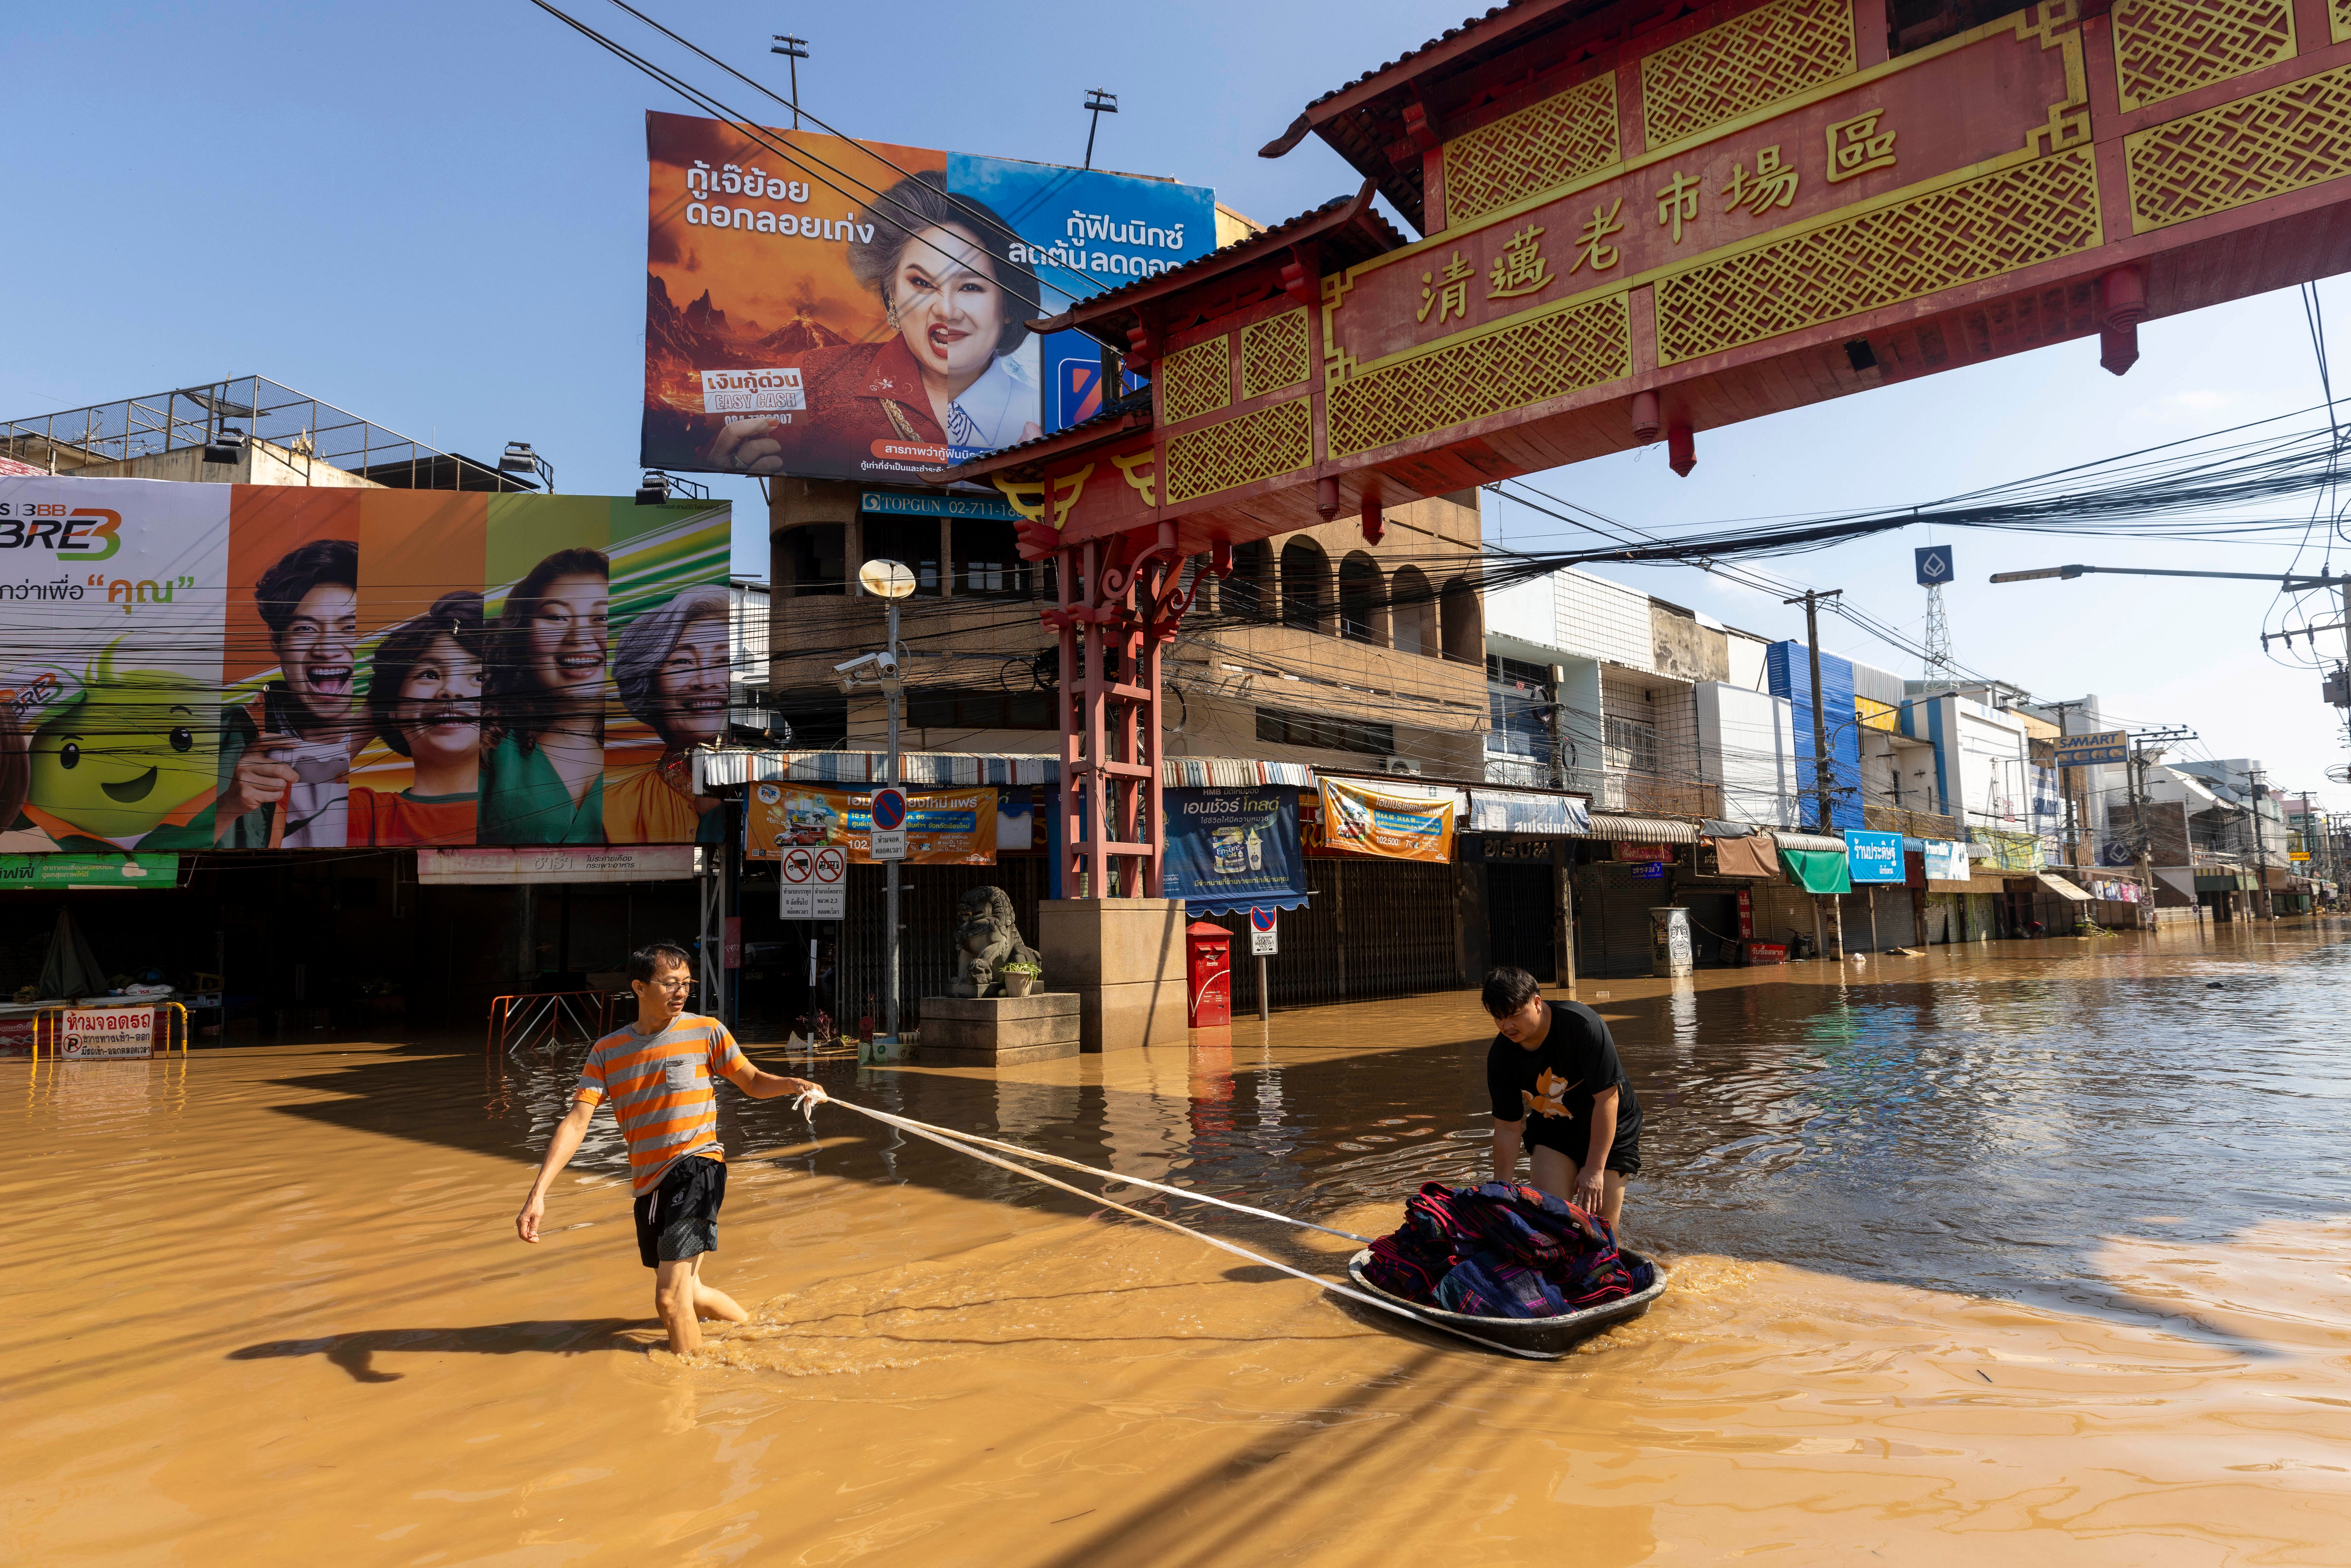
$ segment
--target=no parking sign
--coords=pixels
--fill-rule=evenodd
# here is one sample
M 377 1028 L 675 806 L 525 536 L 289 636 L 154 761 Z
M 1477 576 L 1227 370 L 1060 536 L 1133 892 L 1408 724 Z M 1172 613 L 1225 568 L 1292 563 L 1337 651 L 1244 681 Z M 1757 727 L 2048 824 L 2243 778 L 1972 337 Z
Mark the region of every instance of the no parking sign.
M 1278 956 L 1278 910 L 1269 907 L 1255 906 L 1250 909 L 1251 955 L 1260 956 Z
M 903 861 L 907 858 L 907 799 L 903 790 L 893 786 L 886 786 L 875 790 L 871 806 L 871 855 L 876 862 Z

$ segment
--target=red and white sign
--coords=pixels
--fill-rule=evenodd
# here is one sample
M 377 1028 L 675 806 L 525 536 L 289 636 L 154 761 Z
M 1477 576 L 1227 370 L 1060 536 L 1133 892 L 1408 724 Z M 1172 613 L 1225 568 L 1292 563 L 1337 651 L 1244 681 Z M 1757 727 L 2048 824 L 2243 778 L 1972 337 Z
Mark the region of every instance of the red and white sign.
M 845 884 L 848 855 L 840 845 L 826 845 L 811 848 L 799 845 L 786 851 L 780 862 L 781 879 L 779 918 L 799 920 L 840 920 L 845 918 Z
M 152 1006 L 142 1008 L 68 1009 L 57 1020 L 57 1030 L 58 1054 L 66 1060 L 146 1059 L 152 1056 L 158 1009 Z

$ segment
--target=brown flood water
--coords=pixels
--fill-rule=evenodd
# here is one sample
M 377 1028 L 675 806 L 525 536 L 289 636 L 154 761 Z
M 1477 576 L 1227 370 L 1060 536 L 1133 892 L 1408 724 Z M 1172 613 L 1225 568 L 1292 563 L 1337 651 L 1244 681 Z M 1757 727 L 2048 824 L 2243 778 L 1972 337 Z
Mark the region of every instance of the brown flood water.
M 476 1047 L 367 1045 L 214 1050 L 167 1063 L 0 1066 L 0 1186 L 11 1220 L 0 1295 L 0 1561 L 27 1563 L 1026 1563 L 1823 1562 L 2344 1564 L 2351 1549 L 2351 926 L 2284 924 L 2142 938 L 2045 941 L 1868 964 L 1585 985 L 1613 1023 L 1646 1107 L 1646 1171 L 1627 1199 L 1627 1238 L 1669 1261 L 1675 1287 L 1655 1312 L 1559 1364 L 1516 1363 L 1367 1318 L 1307 1286 L 831 1110 L 811 1146 L 789 1110 L 722 1091 L 734 1179 L 710 1277 L 755 1311 L 687 1364 L 659 1351 L 610 1121 L 555 1190 L 546 1245 L 523 1248 L 509 1225 L 577 1059 L 486 1061 Z M 1414 1183 L 1476 1179 L 1487 1129 L 1476 1074 L 1488 1032 L 1469 994 L 1287 1013 L 1215 1042 L 1004 1072 L 820 1070 L 836 1095 L 1367 1231 L 1389 1228 Z M 1336 1270 L 1341 1244 L 1230 1215 L 1202 1223 L 1268 1254 Z

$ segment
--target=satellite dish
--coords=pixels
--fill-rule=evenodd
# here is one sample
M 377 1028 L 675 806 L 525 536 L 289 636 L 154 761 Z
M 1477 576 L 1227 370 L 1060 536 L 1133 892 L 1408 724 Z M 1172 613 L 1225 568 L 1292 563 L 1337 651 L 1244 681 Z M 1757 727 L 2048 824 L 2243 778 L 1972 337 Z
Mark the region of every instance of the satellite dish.
M 875 559 L 863 563 L 859 571 L 859 581 L 866 593 L 887 599 L 902 599 L 913 593 L 917 584 L 914 572 L 904 563 L 884 559 Z

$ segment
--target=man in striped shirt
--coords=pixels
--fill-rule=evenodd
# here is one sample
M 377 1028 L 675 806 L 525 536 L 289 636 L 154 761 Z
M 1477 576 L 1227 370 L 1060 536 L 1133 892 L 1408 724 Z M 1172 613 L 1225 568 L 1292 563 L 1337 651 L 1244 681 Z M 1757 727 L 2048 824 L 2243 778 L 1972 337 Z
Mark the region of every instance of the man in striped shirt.
M 598 1041 L 589 1052 L 569 1113 L 555 1129 L 536 1180 L 515 1224 L 522 1241 L 538 1242 L 548 1186 L 578 1151 L 599 1103 L 610 1099 L 627 1145 L 632 1179 L 636 1231 L 642 1262 L 656 1270 L 655 1301 L 674 1354 L 685 1354 L 700 1347 L 699 1317 L 742 1322 L 749 1316 L 731 1297 L 700 1281 L 702 1256 L 716 1249 L 716 1222 L 726 1189 L 726 1159 L 716 1136 L 715 1079 L 723 1075 L 756 1099 L 791 1094 L 814 1103 L 826 1099 L 823 1089 L 810 1081 L 767 1073 L 749 1063 L 726 1029 L 716 1019 L 682 1010 L 692 986 L 687 952 L 664 942 L 631 953 L 627 971 L 639 1005 L 638 1022 Z

